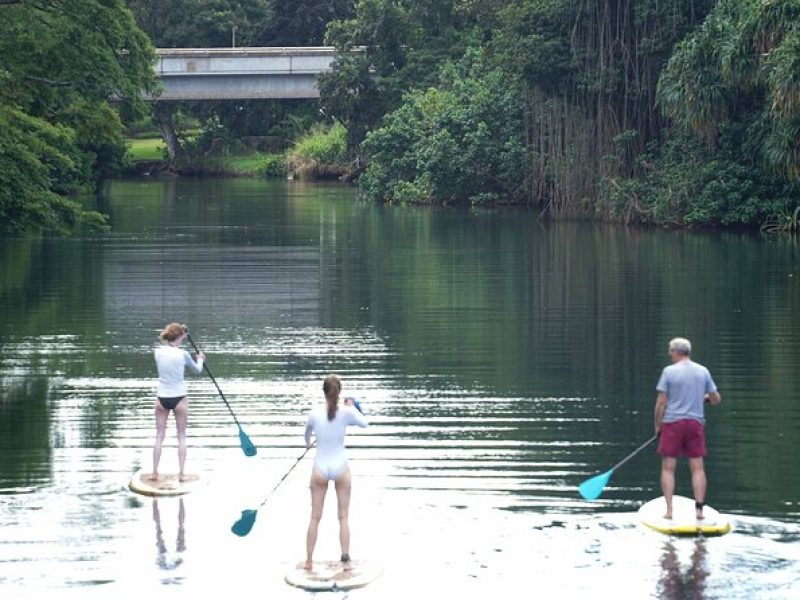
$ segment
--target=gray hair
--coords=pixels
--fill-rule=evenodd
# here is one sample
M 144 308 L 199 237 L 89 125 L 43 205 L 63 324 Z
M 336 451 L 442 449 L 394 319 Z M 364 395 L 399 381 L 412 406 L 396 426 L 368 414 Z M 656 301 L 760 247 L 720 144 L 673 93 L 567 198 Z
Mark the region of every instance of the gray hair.
M 691 354 L 691 343 L 688 339 L 682 338 L 673 338 L 669 343 L 669 350 L 683 355 L 688 356 Z

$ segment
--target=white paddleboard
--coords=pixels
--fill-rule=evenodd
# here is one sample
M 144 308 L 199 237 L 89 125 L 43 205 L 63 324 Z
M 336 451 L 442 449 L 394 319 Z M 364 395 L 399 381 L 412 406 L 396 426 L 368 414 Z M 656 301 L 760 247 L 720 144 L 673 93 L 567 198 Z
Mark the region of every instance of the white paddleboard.
M 730 520 L 713 508 L 707 505 L 703 509 L 704 518 L 700 520 L 696 519 L 695 503 L 693 499 L 680 496 L 673 496 L 673 512 L 672 519 L 665 519 L 666 502 L 663 496 L 649 501 L 641 506 L 638 511 L 639 520 L 648 527 L 658 532 L 670 535 L 695 535 L 716 536 L 728 533 L 732 529 Z
M 149 478 L 150 472 L 140 468 L 131 478 L 128 486 L 130 490 L 143 495 L 152 496 L 176 496 L 189 493 L 197 489 L 200 484 L 200 476 L 196 474 L 186 474 L 184 482 L 179 481 L 177 474 L 160 474 L 158 480 L 152 482 Z
M 381 566 L 370 561 L 355 560 L 350 563 L 352 570 L 345 570 L 342 561 L 315 561 L 311 571 L 303 569 L 304 563 L 300 562 L 289 567 L 285 575 L 285 580 L 290 585 L 311 591 L 343 591 L 363 587 L 374 581 L 381 575 L 383 570 Z

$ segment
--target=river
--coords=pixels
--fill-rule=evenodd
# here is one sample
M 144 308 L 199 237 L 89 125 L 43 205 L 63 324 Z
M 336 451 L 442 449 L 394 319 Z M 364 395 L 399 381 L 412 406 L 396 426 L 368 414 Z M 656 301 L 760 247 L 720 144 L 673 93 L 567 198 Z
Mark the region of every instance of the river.
M 380 206 L 360 201 L 352 187 L 250 179 L 112 181 L 99 207 L 110 215 L 112 233 L 74 238 L 16 238 L 0 240 L 0 590 L 6 598 L 181 597 L 194 593 L 281 598 L 311 597 L 283 582 L 284 568 L 304 555 L 310 461 L 307 457 L 259 510 L 254 529 L 244 538 L 229 532 L 242 510 L 256 507 L 301 454 L 304 414 L 321 399 L 321 378 L 333 371 L 365 406 L 372 425 L 348 437 L 354 485 L 351 513 L 352 555 L 384 565 L 382 577 L 364 589 L 331 596 L 368 600 L 410 597 L 715 598 L 793 598 L 800 587 L 800 481 L 796 460 L 800 437 L 800 251 L 792 240 L 747 234 L 646 231 L 584 223 L 545 224 L 529 211 Z M 643 529 L 634 518 L 638 505 L 658 495 L 658 458 L 651 447 L 616 472 L 598 501 L 584 501 L 576 493 L 579 482 L 609 468 L 651 435 L 655 383 L 667 360 L 667 342 L 678 334 L 694 341 L 694 359 L 709 367 L 724 397 L 721 406 L 707 409 L 709 504 L 733 517 L 734 532 L 720 538 L 676 539 Z M 251 459 L 242 454 L 235 424 L 208 376 L 190 377 L 189 471 L 201 473 L 205 486 L 186 497 L 154 500 L 131 493 L 125 484 L 136 469 L 149 464 L 153 439 L 154 349 L 159 328 L 171 321 L 186 322 L 240 422 L 260 451 Z M 335 502 L 331 491 L 321 526 L 317 557 L 338 558 Z M 174 423 L 169 421 L 163 469 L 176 465 Z M 679 464 L 677 493 L 690 496 L 688 468 Z

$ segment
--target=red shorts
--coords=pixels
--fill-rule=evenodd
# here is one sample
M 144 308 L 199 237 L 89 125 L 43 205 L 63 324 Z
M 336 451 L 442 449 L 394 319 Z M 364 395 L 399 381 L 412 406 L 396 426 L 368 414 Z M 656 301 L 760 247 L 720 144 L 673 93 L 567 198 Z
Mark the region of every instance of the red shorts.
M 703 424 L 693 419 L 685 419 L 669 423 L 662 423 L 657 451 L 662 457 L 673 457 L 700 458 L 706 455 L 705 433 Z

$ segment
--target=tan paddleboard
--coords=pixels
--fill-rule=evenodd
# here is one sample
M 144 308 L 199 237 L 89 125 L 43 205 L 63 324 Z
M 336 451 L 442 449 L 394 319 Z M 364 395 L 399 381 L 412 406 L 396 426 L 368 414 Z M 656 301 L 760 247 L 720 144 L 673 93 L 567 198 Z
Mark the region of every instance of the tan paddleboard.
M 373 562 L 361 560 L 355 560 L 350 563 L 352 570 L 344 570 L 342 561 L 314 561 L 312 570 L 308 571 L 303 568 L 304 563 L 300 562 L 289 567 L 284 578 L 289 585 L 312 591 L 327 591 L 348 590 L 363 587 L 374 581 L 381 575 L 383 570 L 381 566 Z
M 178 474 L 161 473 L 157 481 L 152 481 L 148 479 L 150 474 L 150 470 L 139 469 L 131 478 L 129 484 L 129 489 L 140 494 L 150 496 L 174 496 L 186 494 L 196 490 L 200 484 L 200 476 L 196 474 L 189 474 L 185 475 L 186 480 L 182 482 L 178 480 Z

